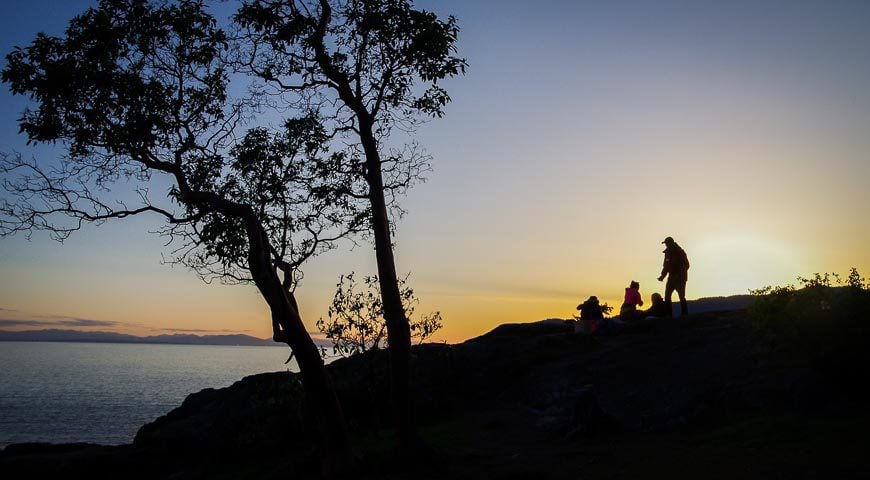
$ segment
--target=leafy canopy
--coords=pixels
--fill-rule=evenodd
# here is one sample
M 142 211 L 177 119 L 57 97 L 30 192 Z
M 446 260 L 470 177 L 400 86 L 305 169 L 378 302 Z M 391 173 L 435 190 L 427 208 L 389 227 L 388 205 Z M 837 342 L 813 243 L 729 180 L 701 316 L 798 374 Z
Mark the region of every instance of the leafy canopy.
M 30 96 L 34 106 L 23 113 L 19 126 L 32 143 L 63 142 L 69 154 L 58 162 L 28 160 L 8 154 L 0 158 L 0 168 L 8 194 L 0 208 L 0 235 L 46 230 L 61 241 L 83 224 L 148 212 L 164 215 L 168 224 L 161 232 L 174 242 L 173 260 L 195 268 L 204 278 L 249 282 L 246 223 L 253 218 L 264 231 L 275 260 L 291 274 L 291 285 L 300 278 L 299 267 L 308 258 L 334 246 L 337 240 L 359 230 L 366 220 L 366 209 L 340 193 L 354 188 L 352 177 L 338 175 L 329 170 L 344 154 L 330 151 L 330 143 L 320 118 L 308 111 L 288 120 L 277 132 L 256 127 L 242 136 L 240 131 L 258 106 L 254 98 L 230 98 L 228 94 L 232 70 L 230 41 L 201 1 L 101 0 L 97 6 L 74 18 L 62 38 L 40 35 L 28 46 L 14 49 L 1 76 L 15 94 Z M 150 190 L 155 172 L 172 184 L 166 199 L 151 199 Z

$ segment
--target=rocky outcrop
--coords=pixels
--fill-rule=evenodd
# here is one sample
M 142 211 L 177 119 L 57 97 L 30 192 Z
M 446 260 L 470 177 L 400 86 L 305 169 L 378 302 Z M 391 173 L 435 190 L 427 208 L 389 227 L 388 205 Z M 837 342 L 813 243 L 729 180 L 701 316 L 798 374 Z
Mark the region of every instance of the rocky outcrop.
M 744 313 L 700 314 L 681 319 L 661 319 L 632 326 L 619 335 L 600 337 L 574 333 L 572 324 L 556 320 L 500 326 L 489 333 L 457 345 L 429 344 L 413 348 L 413 380 L 417 422 L 423 425 L 462 424 L 462 438 L 473 438 L 484 450 L 498 448 L 508 452 L 546 445 L 556 446 L 612 434 L 667 432 L 693 425 L 722 424 L 745 415 L 806 409 L 807 399 L 820 400 L 823 386 L 811 371 L 782 367 L 752 333 Z M 307 440 L 303 395 L 297 376 L 286 371 L 247 377 L 227 388 L 209 389 L 190 395 L 179 408 L 141 428 L 132 445 L 123 447 L 18 445 L 0 452 L 0 469 L 10 471 L 79 473 L 84 476 L 94 465 L 114 475 L 135 478 L 179 478 L 223 471 L 228 464 L 247 472 L 251 465 L 265 477 L 261 465 L 303 466 L 314 450 Z M 336 361 L 328 366 L 354 438 L 369 438 L 372 432 L 385 431 L 390 417 L 387 352 L 378 351 Z
M 305 449 L 306 444 L 302 434 L 305 428 L 302 407 L 302 390 L 296 375 L 289 372 L 275 372 L 247 377 L 229 387 L 217 390 L 206 389 L 187 397 L 181 406 L 141 428 L 134 439 L 134 447 L 156 452 L 164 452 L 212 461 L 223 461 L 285 453 L 292 450 Z

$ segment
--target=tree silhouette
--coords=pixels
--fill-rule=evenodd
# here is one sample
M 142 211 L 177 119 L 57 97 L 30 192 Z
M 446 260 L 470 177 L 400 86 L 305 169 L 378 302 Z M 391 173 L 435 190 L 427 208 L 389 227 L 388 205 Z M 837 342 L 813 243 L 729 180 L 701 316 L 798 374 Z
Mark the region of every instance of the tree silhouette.
M 0 166 L 7 195 L 0 205 L 0 236 L 45 231 L 61 242 L 87 222 L 99 222 L 151 212 L 167 220 L 162 232 L 173 246 L 173 260 L 192 267 L 205 279 L 254 283 L 270 308 L 276 340 L 288 343 L 297 359 L 325 469 L 341 469 L 351 460 L 343 416 L 318 351 L 300 317 L 293 293 L 304 261 L 334 246 L 336 241 L 367 226 L 368 212 L 343 193 L 356 187 L 345 178 L 327 171 L 347 153 L 328 151 L 329 137 L 317 118 L 309 115 L 287 121 L 279 133 L 254 128 L 237 141 L 237 131 L 258 105 L 249 100 L 232 100 L 229 95 L 228 38 L 199 0 L 152 3 L 140 0 L 101 0 L 98 6 L 72 19 L 63 39 L 40 34 L 30 45 L 10 52 L 2 77 L 15 94 L 28 95 L 36 106 L 23 112 L 19 127 L 31 143 L 61 142 L 67 153 L 62 159 L 36 161 L 10 152 L 1 156 Z M 151 188 L 168 188 L 166 198 L 151 198 Z
M 455 55 L 458 27 L 453 16 L 443 20 L 433 13 L 415 9 L 410 0 L 253 0 L 245 3 L 235 18 L 249 42 L 249 50 L 239 60 L 249 71 L 263 80 L 266 88 L 281 95 L 292 107 L 316 111 L 328 126 L 330 135 L 347 144 L 345 162 L 334 166 L 342 174 L 364 180 L 363 189 L 347 189 L 347 196 L 368 201 L 371 209 L 371 231 L 374 242 L 390 354 L 393 413 L 399 439 L 407 443 L 417 439 L 412 423 L 409 390 L 409 372 L 411 333 L 403 308 L 393 252 L 391 211 L 396 212 L 396 197 L 413 185 L 428 168 L 428 160 L 413 143 L 399 149 L 390 144 L 390 135 L 396 128 L 411 132 L 425 117 L 442 116 L 450 97 L 437 81 L 463 73 L 467 62 Z

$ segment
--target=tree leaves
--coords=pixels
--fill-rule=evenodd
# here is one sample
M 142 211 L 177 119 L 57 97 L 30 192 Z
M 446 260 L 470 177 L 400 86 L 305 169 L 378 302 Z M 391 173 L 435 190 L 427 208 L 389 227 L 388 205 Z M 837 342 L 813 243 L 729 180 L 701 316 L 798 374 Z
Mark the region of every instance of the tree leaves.
M 317 323 L 317 328 L 333 342 L 334 351 L 339 354 L 346 355 L 365 352 L 371 349 L 378 349 L 386 346 L 386 327 L 378 276 L 365 276 L 359 284 L 355 272 L 341 276 L 328 312 L 328 319 L 320 318 Z M 409 321 L 412 337 L 421 343 L 442 327 L 440 312 L 432 312 L 422 316 L 418 319 L 413 318 L 419 300 L 407 283 L 408 276 L 399 279 L 400 294 L 406 317 Z
M 289 276 L 299 279 L 298 270 L 308 258 L 333 248 L 339 240 L 362 229 L 367 219 L 367 208 L 344 193 L 362 190 L 359 179 L 336 170 L 346 167 L 346 155 L 330 151 L 330 139 L 320 119 L 309 111 L 287 120 L 280 132 L 257 127 L 238 137 L 253 100 L 249 98 L 230 99 L 227 91 L 233 66 L 226 51 L 234 46 L 201 1 L 103 0 L 72 20 L 63 37 L 38 36 L 30 45 L 10 52 L 2 76 L 14 93 L 31 97 L 34 107 L 23 114 L 19 126 L 31 142 L 64 142 L 69 151 L 56 175 L 36 177 L 37 181 L 7 176 L 7 189 L 17 191 L 18 209 L 10 205 L 2 221 L 12 231 L 60 227 L 66 236 L 71 230 L 60 217 L 72 215 L 79 222 L 92 218 L 117 218 L 141 211 L 163 211 L 170 222 L 162 231 L 174 244 L 170 261 L 190 266 L 206 279 L 217 278 L 230 282 L 247 281 L 247 238 L 238 215 L 249 210 L 264 229 L 277 260 L 295 271 Z M 127 208 L 122 199 L 113 199 L 109 188 L 123 177 L 148 182 L 152 171 L 167 173 L 174 182 L 167 195 L 183 213 L 170 212 L 168 208 Z M 232 207 L 234 219 L 215 211 L 216 202 Z M 118 198 L 129 198 L 129 189 L 145 188 L 119 184 Z M 39 199 L 48 200 L 49 208 L 32 208 Z M 145 207 L 152 207 L 151 198 L 140 197 Z M 11 164 L 7 172 L 23 171 Z M 41 170 L 41 165 L 19 165 Z

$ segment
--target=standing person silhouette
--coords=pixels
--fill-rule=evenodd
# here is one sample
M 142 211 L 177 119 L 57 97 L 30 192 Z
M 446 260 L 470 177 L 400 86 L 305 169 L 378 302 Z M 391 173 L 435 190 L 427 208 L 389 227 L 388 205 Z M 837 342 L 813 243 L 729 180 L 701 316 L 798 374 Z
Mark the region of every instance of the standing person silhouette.
M 660 276 L 657 280 L 661 281 L 667 276 L 665 295 L 665 309 L 668 316 L 672 316 L 672 293 L 676 291 L 680 301 L 681 316 L 688 315 L 688 309 L 685 294 L 688 272 L 690 265 L 685 251 L 669 236 L 661 243 L 665 244 L 663 268 Z

